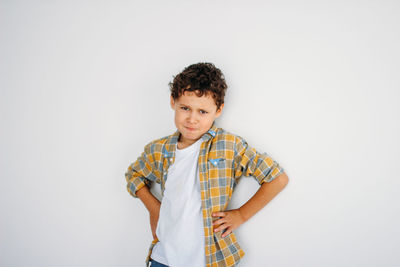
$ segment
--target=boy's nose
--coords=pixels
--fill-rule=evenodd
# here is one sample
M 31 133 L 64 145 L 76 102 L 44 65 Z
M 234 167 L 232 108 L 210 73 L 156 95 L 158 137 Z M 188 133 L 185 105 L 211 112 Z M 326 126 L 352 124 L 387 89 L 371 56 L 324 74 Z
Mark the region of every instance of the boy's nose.
M 192 113 L 189 115 L 188 122 L 193 123 L 193 124 L 197 122 L 197 119 L 195 114 Z

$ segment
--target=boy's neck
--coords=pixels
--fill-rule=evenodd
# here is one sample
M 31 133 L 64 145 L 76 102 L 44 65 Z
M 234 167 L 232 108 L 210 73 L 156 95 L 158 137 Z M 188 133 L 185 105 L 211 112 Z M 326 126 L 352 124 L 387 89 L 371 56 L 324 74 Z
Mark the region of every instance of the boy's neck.
M 180 136 L 177 143 L 177 148 L 179 149 L 183 149 L 190 146 L 196 142 L 200 139 L 201 139 L 201 137 L 198 139 L 192 142 L 188 143 L 183 143 L 181 140 L 182 135 L 180 135 Z

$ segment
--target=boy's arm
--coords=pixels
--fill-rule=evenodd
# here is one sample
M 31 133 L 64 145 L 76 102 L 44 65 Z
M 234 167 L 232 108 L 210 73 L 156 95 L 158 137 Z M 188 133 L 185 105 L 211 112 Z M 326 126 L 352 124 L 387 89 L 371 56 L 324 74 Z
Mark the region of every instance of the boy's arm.
M 158 237 L 156 235 L 156 230 L 159 217 L 159 214 L 161 203 L 157 198 L 155 198 L 153 194 L 152 194 L 147 186 L 144 186 L 136 192 L 136 194 L 141 200 L 142 201 L 149 212 L 150 218 L 150 222 L 152 234 L 154 239 Z
M 235 175 L 234 173 L 235 179 L 239 179 L 242 176 L 253 176 L 261 186 L 265 182 L 270 182 L 284 172 L 284 168 L 277 162 L 273 159 L 266 153 L 260 153 L 254 148 L 248 145 L 247 141 L 241 137 L 238 136 L 235 142 Z
M 136 192 L 137 197 L 138 196 L 145 206 L 149 213 L 158 212 L 161 204 L 161 202 L 152 194 L 147 186 L 144 186 Z
M 235 175 L 239 179 L 242 175 L 249 176 L 253 176 L 261 186 L 251 199 L 246 202 L 239 210 L 245 221 L 246 221 L 261 209 L 283 189 L 288 184 L 288 177 L 281 166 L 266 153 L 260 153 L 254 148 L 248 145 L 248 144 L 244 138 L 238 136 L 236 144 L 236 155 L 235 159 L 237 164 Z
M 242 175 L 249 176 L 253 176 L 258 182 L 261 185 L 257 192 L 243 205 L 238 209 L 227 211 L 213 212 L 212 217 L 223 217 L 213 222 L 215 232 L 221 231 L 227 228 L 222 237 L 226 236 L 235 229 L 249 219 L 275 197 L 288 183 L 288 178 L 282 167 L 266 153 L 260 153 L 248 145 L 246 141 L 238 135 L 235 141 L 235 179 L 239 179 Z
M 149 212 L 150 216 L 150 221 L 153 238 L 156 238 L 156 228 L 158 220 L 160 207 L 160 201 L 156 198 L 153 195 L 150 191 L 149 188 L 152 182 L 156 181 L 157 178 L 153 172 L 154 168 L 154 159 L 151 155 L 151 142 L 145 146 L 144 152 L 140 155 L 136 161 L 129 166 L 127 171 L 125 175 L 127 183 L 127 190 L 132 196 L 136 198 L 140 198 Z
M 155 169 L 154 164 L 154 159 L 151 155 L 151 142 L 145 146 L 144 150 L 140 156 L 139 156 L 135 162 L 130 165 L 125 173 L 125 177 L 127 182 L 127 190 L 133 197 L 138 198 L 137 193 L 141 188 L 146 186 L 150 187 L 152 182 L 158 180 L 153 171 Z
M 224 237 L 228 235 L 242 224 L 248 220 L 261 209 L 283 189 L 287 185 L 288 181 L 288 176 L 284 172 L 270 182 L 264 182 L 255 194 L 243 205 L 239 209 L 235 209 L 226 211 L 215 212 L 211 215 L 214 217 L 222 217 L 213 222 L 215 232 L 226 230 L 220 237 Z
M 283 173 L 276 178 L 270 182 L 264 182 L 260 187 L 256 193 L 243 205 L 238 209 L 245 222 L 249 219 L 260 210 L 274 198 L 288 183 L 288 177 L 284 171 Z

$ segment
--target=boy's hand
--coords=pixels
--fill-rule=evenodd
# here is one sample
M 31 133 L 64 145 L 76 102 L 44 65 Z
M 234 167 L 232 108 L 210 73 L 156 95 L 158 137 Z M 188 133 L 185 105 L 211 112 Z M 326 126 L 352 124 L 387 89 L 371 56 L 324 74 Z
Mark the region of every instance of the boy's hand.
M 214 217 L 223 217 L 220 219 L 218 219 L 213 222 L 214 228 L 214 232 L 223 231 L 226 227 L 227 229 L 220 237 L 224 237 L 228 235 L 234 230 L 244 223 L 245 221 L 239 210 L 240 209 L 232 209 L 234 210 L 230 210 L 221 212 L 213 212 L 212 215 Z M 215 228 L 218 224 L 219 228 Z

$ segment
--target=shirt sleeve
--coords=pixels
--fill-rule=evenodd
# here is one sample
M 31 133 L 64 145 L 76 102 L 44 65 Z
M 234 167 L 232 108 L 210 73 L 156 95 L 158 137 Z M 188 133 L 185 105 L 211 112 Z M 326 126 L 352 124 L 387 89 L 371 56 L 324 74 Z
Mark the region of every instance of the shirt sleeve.
M 145 146 L 144 150 L 141 155 L 137 159 L 137 160 L 130 165 L 126 171 L 125 176 L 127 183 L 127 190 L 133 197 L 138 198 L 136 192 L 144 186 L 150 187 L 152 182 L 156 180 L 156 177 L 153 172 L 153 162 L 150 157 L 150 152 L 151 142 Z
M 270 182 L 278 176 L 284 172 L 284 169 L 274 160 L 266 153 L 260 153 L 254 148 L 248 145 L 248 143 L 241 137 L 237 135 L 235 145 L 235 179 L 239 179 L 242 175 L 247 176 L 253 176 L 257 181 L 260 185 L 265 182 Z

